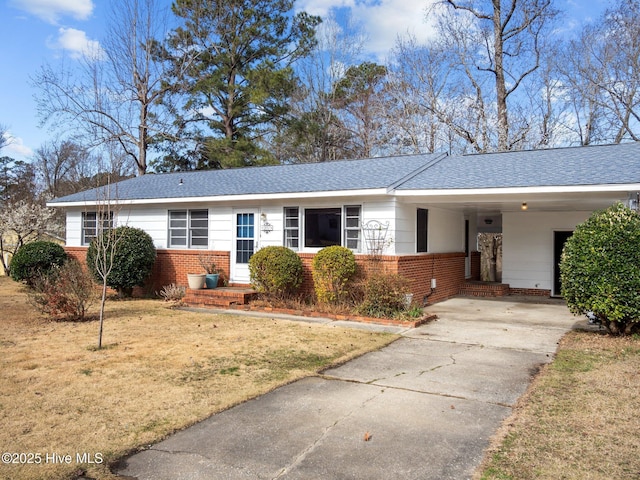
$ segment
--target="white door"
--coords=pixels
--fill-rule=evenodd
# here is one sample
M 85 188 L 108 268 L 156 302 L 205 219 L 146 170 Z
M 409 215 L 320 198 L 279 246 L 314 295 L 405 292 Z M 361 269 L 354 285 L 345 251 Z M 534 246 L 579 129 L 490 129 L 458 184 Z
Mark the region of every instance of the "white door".
M 239 210 L 234 212 L 235 231 L 231 265 L 232 269 L 231 274 L 231 281 L 235 283 L 250 283 L 250 277 L 248 265 L 249 260 L 255 251 L 257 242 L 255 222 L 257 217 L 257 211 L 251 210 Z

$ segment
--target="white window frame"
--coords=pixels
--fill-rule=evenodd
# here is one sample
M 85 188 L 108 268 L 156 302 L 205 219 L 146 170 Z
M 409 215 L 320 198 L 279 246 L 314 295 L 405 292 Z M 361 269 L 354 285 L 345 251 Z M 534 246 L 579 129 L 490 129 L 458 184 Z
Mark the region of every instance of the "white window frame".
M 95 211 L 82 212 L 81 241 L 83 246 L 87 246 L 100 234 L 105 230 L 114 228 L 114 218 L 113 211 L 100 212 Z M 100 217 L 100 221 L 98 221 L 98 217 Z M 91 216 L 92 218 L 87 218 Z
M 306 219 L 307 211 L 330 209 L 340 210 L 340 245 L 350 249 L 356 253 L 362 252 L 362 205 L 351 205 L 333 206 L 329 205 L 327 206 L 291 207 L 285 207 L 284 245 L 294 250 L 313 251 L 319 250 L 323 247 L 308 246 L 306 242 Z M 297 208 L 298 212 L 298 249 L 292 248 L 288 243 L 288 235 L 286 208 Z
M 209 240 L 209 213 L 208 209 L 192 209 L 186 210 L 168 210 L 168 248 L 199 249 L 207 249 Z M 177 214 L 184 215 L 184 218 L 172 218 L 172 214 Z M 206 230 L 206 235 L 194 235 L 202 230 Z M 195 225 L 195 222 L 202 222 L 203 220 L 207 225 Z M 183 239 L 184 243 L 176 244 L 177 239 Z M 198 215 L 204 213 L 204 217 L 196 216 L 194 219 L 194 213 Z M 184 231 L 184 235 L 178 235 L 176 232 Z M 177 225 L 174 222 L 185 222 Z
M 362 210 L 361 205 L 345 205 L 343 208 L 343 231 L 344 229 L 343 245 L 355 252 L 361 252 L 362 236 L 361 226 Z M 357 209 L 357 215 L 352 214 L 354 209 Z
M 297 251 L 300 249 L 300 233 L 301 229 L 300 224 L 300 207 L 284 207 L 283 212 L 284 220 L 283 224 L 284 234 L 284 246 L 292 250 Z

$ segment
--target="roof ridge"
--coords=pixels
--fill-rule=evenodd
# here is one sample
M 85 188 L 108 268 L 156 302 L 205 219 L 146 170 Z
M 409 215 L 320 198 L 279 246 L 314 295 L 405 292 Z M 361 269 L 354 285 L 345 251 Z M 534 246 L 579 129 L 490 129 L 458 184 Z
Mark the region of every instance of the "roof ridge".
M 640 141 L 625 141 L 618 143 L 595 144 L 581 145 L 570 145 L 541 148 L 529 148 L 518 150 L 507 150 L 497 151 L 479 152 L 463 153 L 455 156 L 467 157 L 493 155 L 524 153 L 529 153 L 548 152 L 564 150 L 575 150 L 592 149 L 604 147 L 613 147 L 635 145 L 640 144 Z
M 387 187 L 387 192 L 390 193 L 397 188 L 408 181 L 441 161 L 449 155 L 445 152 L 438 155 L 433 159 L 396 181 Z

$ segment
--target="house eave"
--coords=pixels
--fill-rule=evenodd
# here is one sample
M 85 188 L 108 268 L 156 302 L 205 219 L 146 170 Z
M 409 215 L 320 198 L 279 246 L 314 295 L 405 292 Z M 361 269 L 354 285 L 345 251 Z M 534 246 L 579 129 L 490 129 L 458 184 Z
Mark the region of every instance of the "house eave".
M 312 198 L 318 199 L 338 197 L 386 196 L 388 193 L 386 188 L 308 192 L 291 192 L 264 194 L 223 195 L 213 196 L 183 197 L 161 198 L 129 199 L 112 199 L 110 203 L 120 205 L 173 205 L 201 203 L 243 202 L 254 201 L 261 202 L 273 200 L 277 200 L 298 199 L 303 198 L 307 199 Z M 75 207 L 89 207 L 106 203 L 96 200 L 94 201 L 58 202 L 50 202 L 46 205 L 52 208 Z
M 631 183 L 632 184 L 596 185 L 579 185 L 516 187 L 492 188 L 430 189 L 395 190 L 393 194 L 399 197 L 441 197 L 462 196 L 471 197 L 476 196 L 513 195 L 579 193 L 610 193 L 640 191 L 640 183 Z

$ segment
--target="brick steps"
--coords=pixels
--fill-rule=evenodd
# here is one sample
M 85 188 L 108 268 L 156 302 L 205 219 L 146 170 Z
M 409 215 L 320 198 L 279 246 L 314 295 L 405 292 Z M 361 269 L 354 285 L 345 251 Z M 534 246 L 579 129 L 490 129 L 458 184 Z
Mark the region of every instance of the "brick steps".
M 233 305 L 244 305 L 248 304 L 253 296 L 257 295 L 256 291 L 250 288 L 226 287 L 219 287 L 221 288 L 196 290 L 188 289 L 183 301 L 190 306 L 202 306 L 225 307 Z
M 459 294 L 464 296 L 487 297 L 500 297 L 509 295 L 510 291 L 510 286 L 506 284 L 494 282 L 467 281 L 460 287 Z

